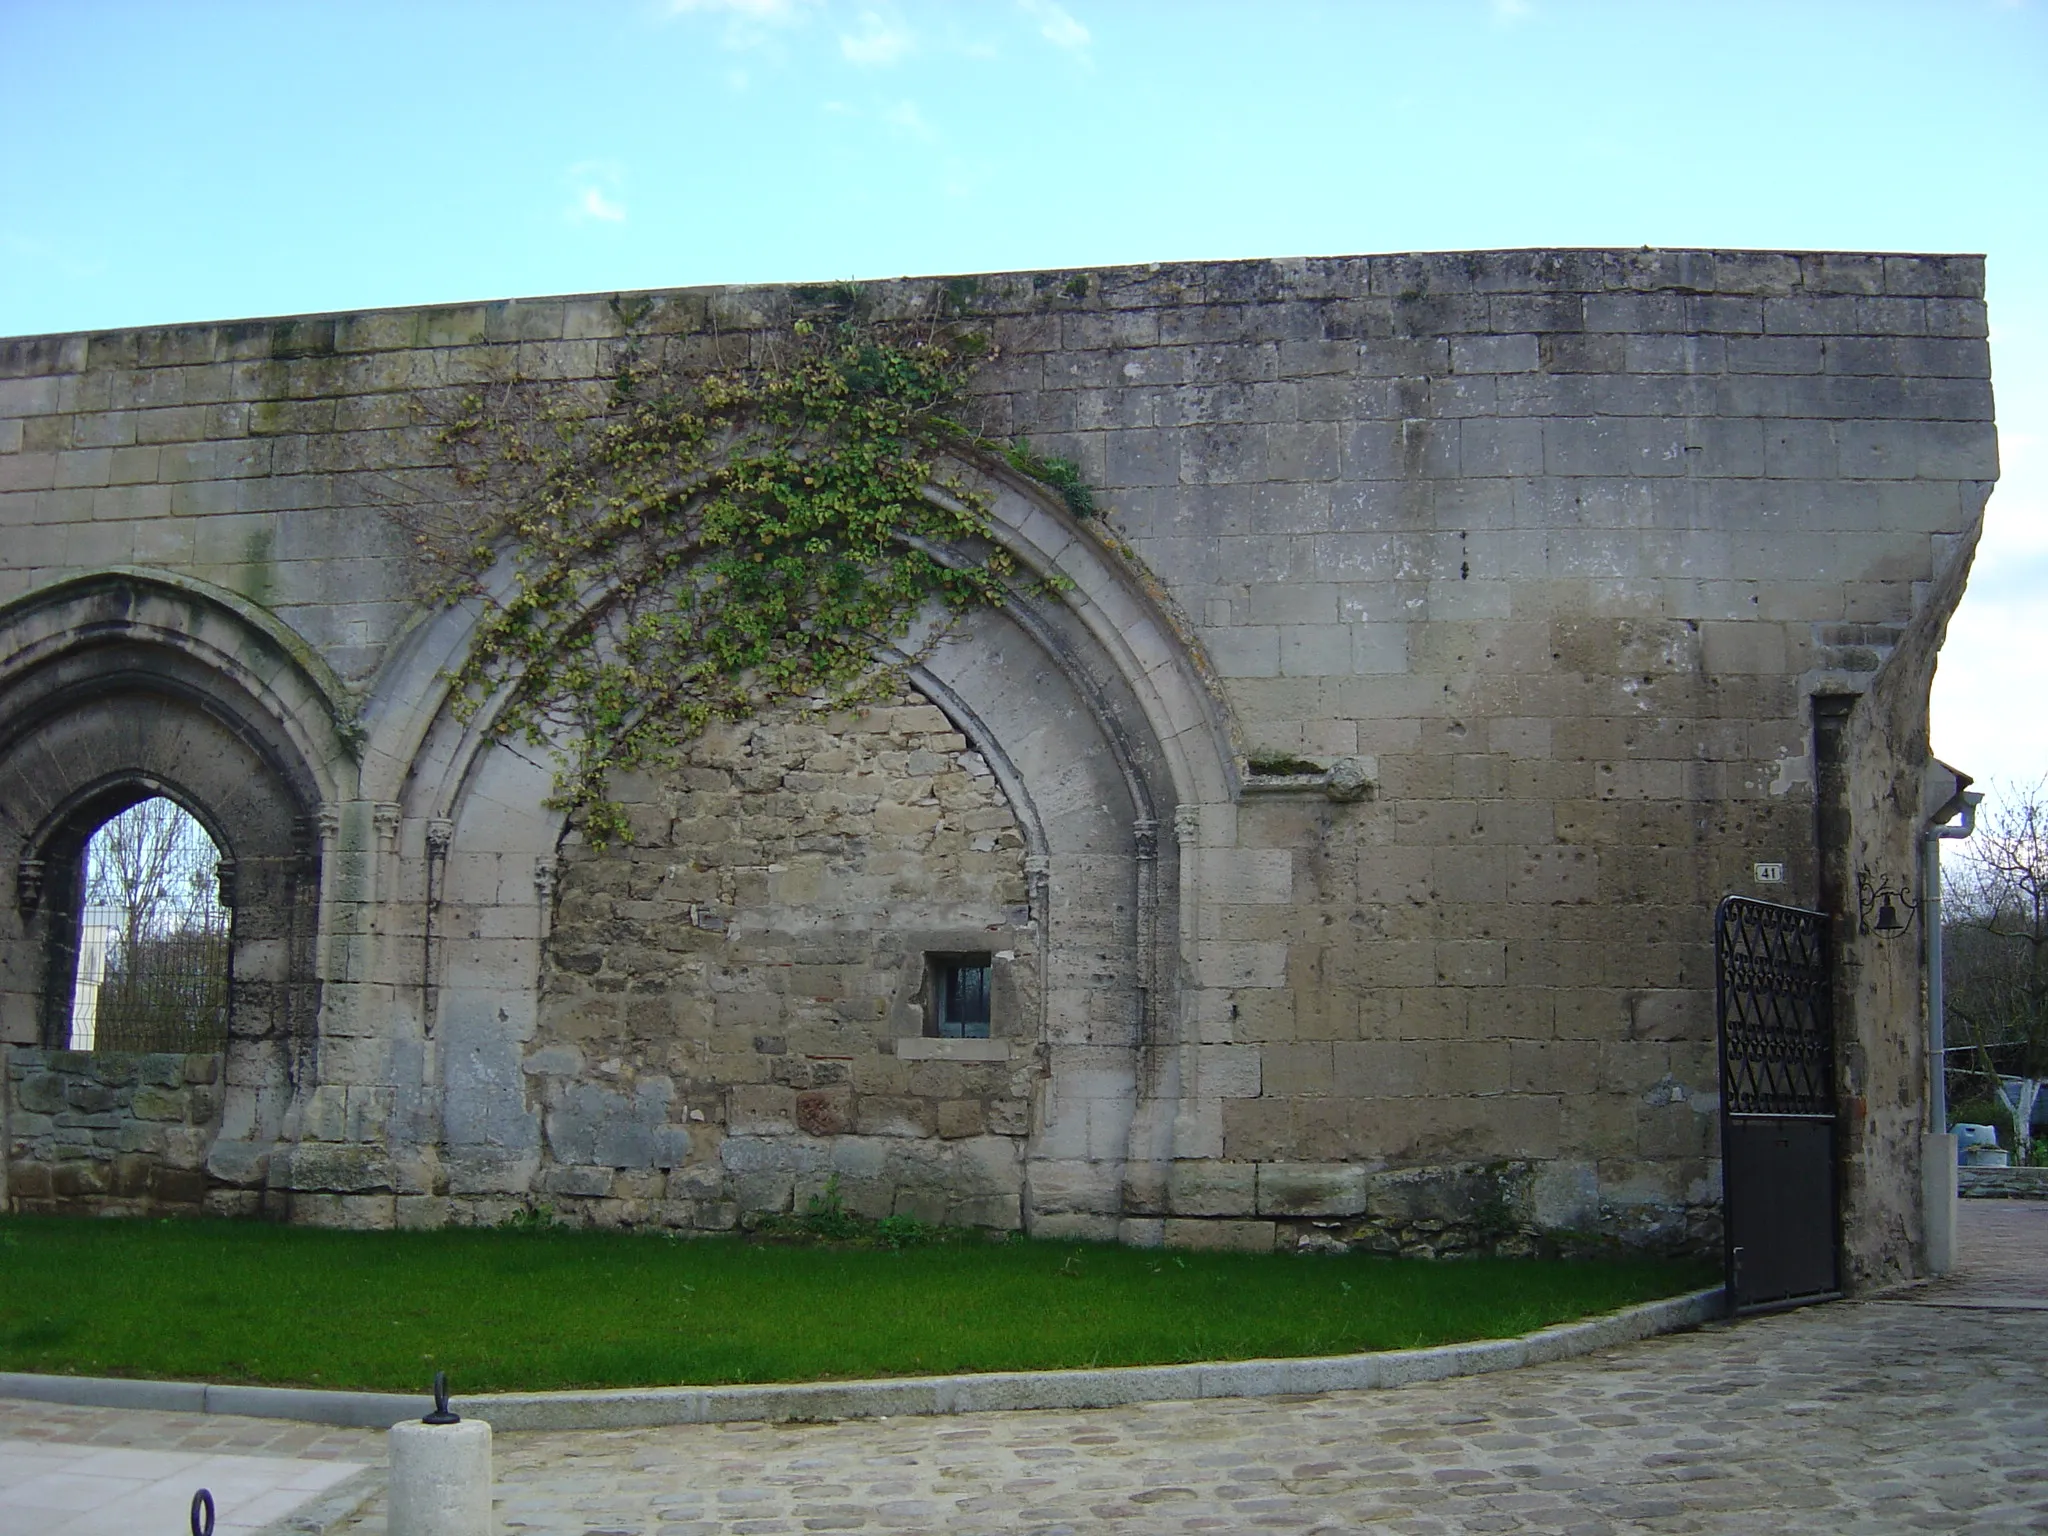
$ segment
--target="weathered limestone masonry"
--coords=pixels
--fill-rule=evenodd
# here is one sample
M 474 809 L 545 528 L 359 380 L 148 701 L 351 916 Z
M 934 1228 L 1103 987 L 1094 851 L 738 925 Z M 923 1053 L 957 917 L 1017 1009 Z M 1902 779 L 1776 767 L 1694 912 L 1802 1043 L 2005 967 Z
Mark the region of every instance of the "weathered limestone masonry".
M 14 1053 L 9 1065 L 10 1135 L 21 1148 L 11 1194 L 18 1209 L 63 1210 L 85 1200 L 102 1210 L 138 1213 L 167 1210 L 204 1211 L 209 1182 L 205 1166 L 220 1108 L 220 1056 L 119 1052 L 22 1052 Z
M 974 470 L 1020 563 L 1072 585 L 968 622 L 910 677 L 916 696 L 841 717 L 780 716 L 706 740 L 672 776 L 632 786 L 633 846 L 595 855 L 544 808 L 549 770 L 450 714 L 444 680 L 474 615 L 418 610 L 392 510 L 434 494 L 443 460 L 418 405 L 499 365 L 562 381 L 603 377 L 628 308 L 598 296 L 0 342 L 0 1034 L 9 1042 L 7 1176 L 14 1205 L 190 1205 L 202 1153 L 207 1208 L 359 1224 L 494 1220 L 543 1202 L 568 1219 L 719 1229 L 836 1186 L 855 1208 L 1147 1243 L 1456 1249 L 1592 1242 L 1702 1248 L 1718 1223 L 1710 913 L 1732 891 L 1835 911 L 1848 1252 L 1858 1285 L 1916 1271 L 1923 1072 L 1918 942 L 1861 931 L 1858 880 L 1910 875 L 1924 815 L 1927 686 L 1997 468 L 1979 259 L 1641 250 L 1244 262 L 873 285 L 882 314 L 953 306 L 997 343 L 977 386 L 994 429 L 1077 461 L 1105 510 L 1085 526 L 1031 481 Z M 221 1086 L 128 1088 L 122 1066 L 60 1054 L 53 965 L 85 836 L 123 803 L 156 791 L 180 798 L 236 861 L 235 997 Z M 648 295 L 654 333 L 734 336 L 784 322 L 790 291 L 724 288 Z M 962 956 L 993 967 L 988 1039 L 934 1038 L 935 978 Z
M 677 783 L 638 787 L 635 846 L 616 857 L 578 849 L 563 867 L 539 1029 L 523 1070 L 538 1081 L 554 1165 L 538 1181 L 549 1196 L 598 1196 L 627 1203 L 599 1209 L 602 1218 L 722 1229 L 748 1211 L 805 1208 L 836 1174 L 838 1198 L 856 1213 L 1007 1227 L 1019 1220 L 1023 1150 L 1044 1052 L 1016 1026 L 1037 1011 L 1023 837 L 989 766 L 937 708 L 906 697 L 890 706 L 806 722 L 777 717 L 747 729 L 720 729 L 699 743 Z M 940 1040 L 922 1035 L 924 953 L 991 952 L 995 995 L 990 1039 Z M 640 1151 L 635 1134 L 669 1139 L 668 1153 Z

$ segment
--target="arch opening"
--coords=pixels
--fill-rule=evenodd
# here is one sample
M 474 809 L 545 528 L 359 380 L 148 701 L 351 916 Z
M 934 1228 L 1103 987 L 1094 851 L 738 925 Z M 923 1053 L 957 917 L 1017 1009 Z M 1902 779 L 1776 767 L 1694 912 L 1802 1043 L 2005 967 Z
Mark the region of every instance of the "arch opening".
M 322 912 L 330 806 L 348 800 L 355 771 L 320 679 L 294 659 L 280 630 L 199 593 L 117 571 L 63 585 L 0 607 L 0 869 L 13 877 L 0 885 L 0 1040 L 11 1047 L 4 1199 L 14 1210 L 249 1214 L 290 1208 L 270 1179 L 270 1152 L 296 1133 L 300 1103 L 319 1081 L 323 987 Z M 103 870 L 112 841 L 136 820 L 162 816 L 155 848 L 170 888 L 140 912 L 124 913 L 120 875 Z
M 68 998 L 52 1008 L 51 1043 L 75 1051 L 210 1053 L 224 1049 L 228 1037 L 232 971 L 231 910 L 223 898 L 234 868 L 198 818 L 167 794 L 147 794 L 105 816 L 82 842 L 73 881 L 80 896 L 74 914 L 54 935 L 64 958 L 52 968 L 54 980 L 69 976 Z M 52 987 L 53 1006 L 63 988 Z

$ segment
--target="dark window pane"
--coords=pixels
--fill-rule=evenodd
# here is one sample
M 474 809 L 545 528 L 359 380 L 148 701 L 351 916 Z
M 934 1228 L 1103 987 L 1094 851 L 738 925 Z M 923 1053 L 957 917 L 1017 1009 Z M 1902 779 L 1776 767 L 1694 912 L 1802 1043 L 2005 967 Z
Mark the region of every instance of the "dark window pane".
M 990 1030 L 990 967 L 985 961 L 942 961 L 934 967 L 939 998 L 938 1035 L 947 1038 L 988 1038 Z

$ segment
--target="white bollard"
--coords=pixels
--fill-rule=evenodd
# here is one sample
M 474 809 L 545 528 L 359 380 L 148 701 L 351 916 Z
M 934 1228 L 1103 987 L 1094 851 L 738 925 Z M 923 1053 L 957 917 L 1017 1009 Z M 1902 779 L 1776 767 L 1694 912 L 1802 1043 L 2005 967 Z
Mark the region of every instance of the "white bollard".
M 389 1432 L 388 1536 L 493 1536 L 491 1426 L 475 1418 L 450 1424 L 433 1424 L 410 1420 L 394 1424 Z
M 1954 1133 L 1922 1135 L 1923 1236 L 1926 1274 L 1941 1277 L 1954 1271 L 1956 1260 L 1956 1228 L 1958 1212 L 1957 1138 Z

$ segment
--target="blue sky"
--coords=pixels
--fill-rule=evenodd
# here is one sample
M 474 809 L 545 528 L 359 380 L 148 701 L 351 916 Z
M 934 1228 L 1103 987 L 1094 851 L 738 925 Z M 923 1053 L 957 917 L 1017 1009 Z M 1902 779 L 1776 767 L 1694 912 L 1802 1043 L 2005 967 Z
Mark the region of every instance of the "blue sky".
M 1678 245 L 1986 252 L 2005 474 L 1936 688 L 1936 751 L 1980 777 L 2030 784 L 2048 772 L 2048 721 L 2038 663 L 2048 647 L 2048 15 L 2041 0 L 1922 0 L 1916 4 L 1503 0 L 1330 4 L 1120 0 L 584 0 L 581 4 L 0 2 L 0 335 L 561 292 L 1248 256 L 1553 245 Z

